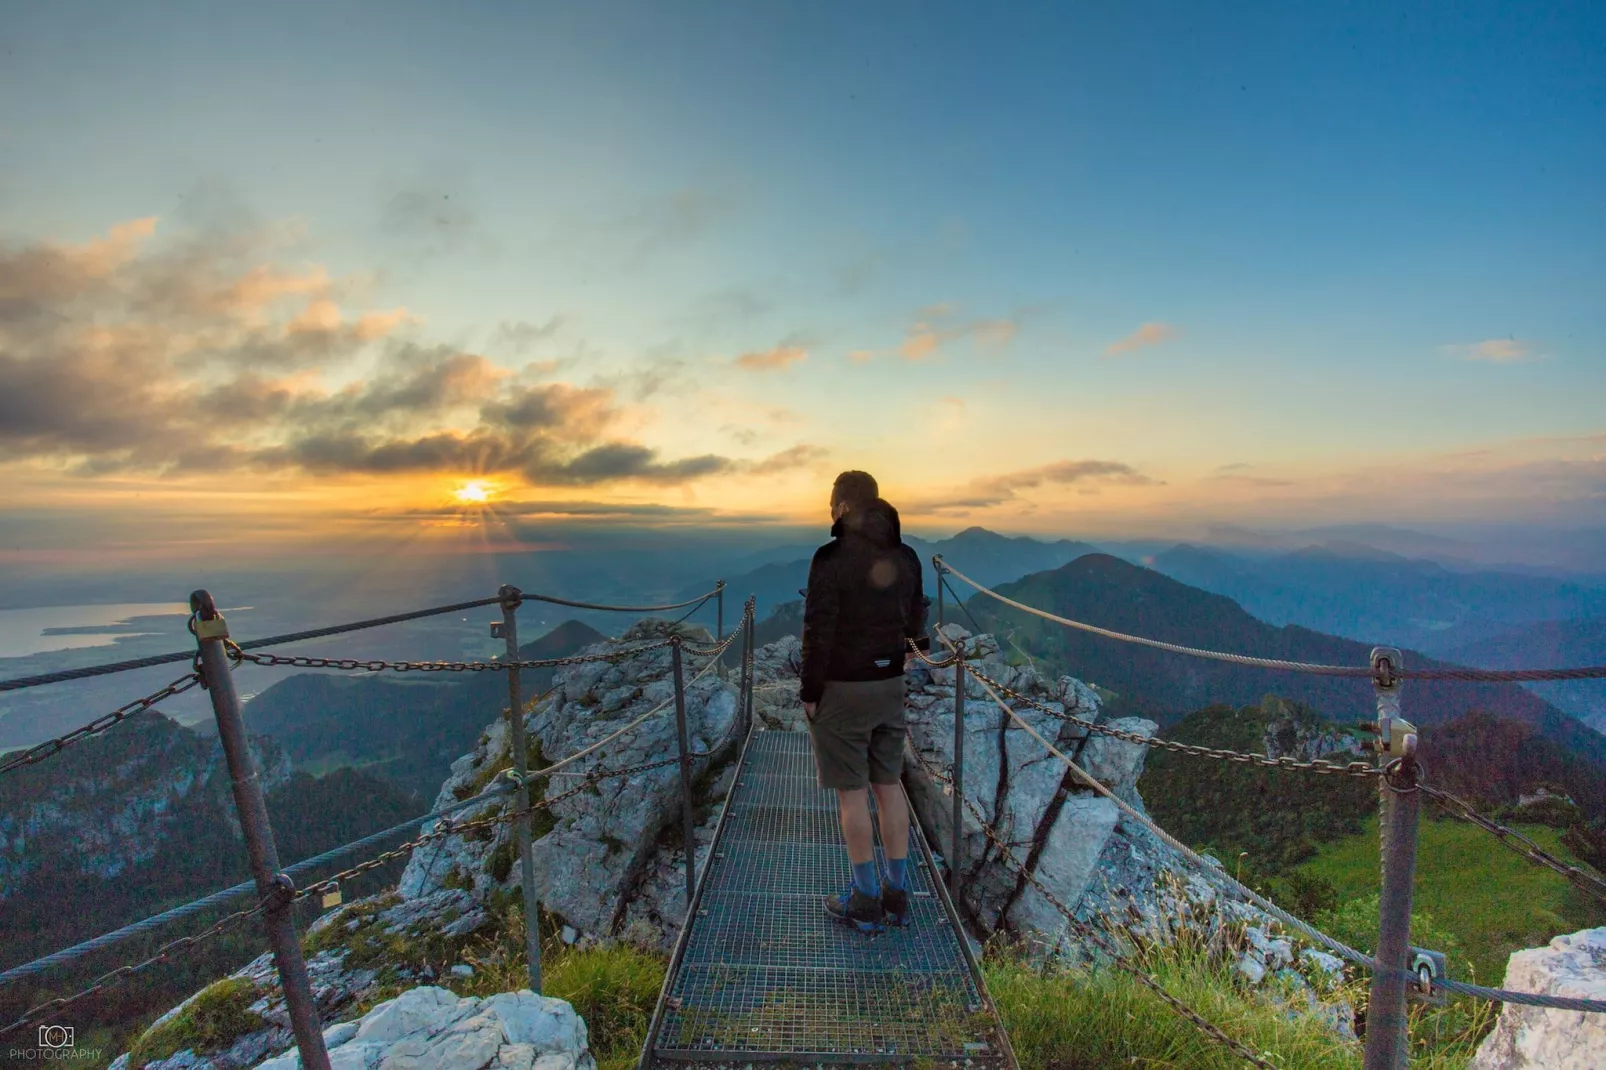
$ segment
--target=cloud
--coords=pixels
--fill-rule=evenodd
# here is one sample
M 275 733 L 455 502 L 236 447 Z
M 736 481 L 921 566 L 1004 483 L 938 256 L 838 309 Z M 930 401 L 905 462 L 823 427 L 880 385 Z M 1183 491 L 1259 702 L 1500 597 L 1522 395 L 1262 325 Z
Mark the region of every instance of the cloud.
M 735 360 L 735 365 L 748 371 L 761 372 L 784 370 L 793 364 L 806 361 L 808 354 L 802 346 L 781 344 L 769 350 L 745 353 Z
M 1161 483 L 1124 463 L 1104 460 L 1067 460 L 976 479 L 951 493 L 914 502 L 908 507 L 911 513 L 936 513 L 994 507 L 1004 503 L 1025 501 L 1018 492 L 1048 486 L 1076 486 L 1080 489 L 1095 491 L 1101 485 L 1155 486 Z
M 1020 317 L 988 318 L 952 323 L 943 322 L 953 315 L 953 307 L 947 303 L 940 303 L 921 310 L 917 319 L 907 330 L 903 341 L 898 348 L 898 354 L 907 361 L 920 362 L 932 356 L 945 344 L 968 338 L 980 349 L 1000 349 L 1009 345 L 1018 334 Z
M 1180 335 L 1180 331 L 1172 325 L 1159 322 L 1146 322 L 1130 335 L 1107 346 L 1105 353 L 1106 357 L 1120 356 L 1148 347 L 1159 345 L 1174 339 Z
M 502 321 L 492 334 L 490 344 L 494 350 L 506 350 L 521 354 L 528 352 L 542 342 L 551 339 L 566 323 L 563 317 L 554 315 L 539 325 L 523 321 Z
M 848 359 L 854 363 L 868 363 L 876 357 L 876 352 L 871 350 L 853 350 L 848 353 Z
M 811 444 L 799 444 L 771 455 L 747 467 L 748 473 L 756 475 L 772 475 L 812 465 L 830 456 L 830 450 Z
M 439 472 L 514 475 L 533 485 L 679 484 L 737 468 L 733 459 L 712 455 L 667 459 L 650 447 L 619 436 L 622 416 L 613 388 L 529 383 L 481 355 L 396 338 L 396 328 L 413 320 L 404 308 L 347 314 L 341 307 L 359 288 L 312 265 L 289 269 L 261 259 L 267 243 L 252 233 L 210 232 L 180 236 L 160 248 L 146 249 L 155 221 L 139 220 L 77 247 L 45 243 L 0 248 L 0 462 L 25 462 L 89 475 L 118 472 L 164 475 L 241 470 L 330 474 Z
M 1495 363 L 1517 363 L 1540 359 L 1544 356 L 1537 351 L 1534 343 L 1509 337 L 1504 339 L 1490 339 L 1476 343 L 1441 347 L 1441 351 L 1450 356 L 1465 360 Z

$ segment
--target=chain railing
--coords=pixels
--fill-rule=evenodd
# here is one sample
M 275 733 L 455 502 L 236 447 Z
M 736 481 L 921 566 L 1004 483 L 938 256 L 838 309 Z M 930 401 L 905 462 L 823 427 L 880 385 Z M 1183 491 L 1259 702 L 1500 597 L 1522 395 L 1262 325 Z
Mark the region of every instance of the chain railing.
M 1252 905 L 1306 939 L 1377 976 L 1386 976 L 1414 983 L 1418 978 L 1400 965 L 1387 965 L 1342 943 L 1308 924 L 1228 875 L 1221 868 L 1182 843 L 1081 768 L 1016 712 L 986 680 L 977 679 L 983 690 L 1004 713 L 1074 774 L 1085 787 L 1110 800 L 1124 815 L 1188 861 L 1199 874 L 1231 895 Z M 1522 1005 L 1591 1012 L 1606 1012 L 1606 1002 L 1487 988 L 1448 980 L 1433 979 L 1434 986 L 1448 991 Z M 1414 775 L 1400 784 L 1395 777 L 1406 757 L 1392 759 L 1383 766 L 1379 780 L 1385 791 L 1415 794 L 1422 786 L 1415 783 Z M 955 660 L 974 676 L 962 648 L 940 630 L 937 634 L 949 647 Z M 960 692 L 956 685 L 956 710 Z
M 579 775 L 579 781 L 561 791 L 521 807 L 463 821 L 451 821 L 447 816 L 456 810 L 478 808 L 511 796 L 516 783 L 511 770 L 504 770 L 493 783 L 475 797 L 347 845 L 369 844 L 436 818 L 436 828 L 296 890 L 286 873 L 275 886 L 285 892 L 280 907 L 338 889 L 339 885 L 384 866 L 432 842 L 514 822 L 583 793 L 608 780 L 628 778 L 641 773 L 710 757 L 729 744 L 741 727 L 741 716 L 732 717 L 732 726 L 718 744 L 708 750 L 616 767 L 598 768 L 581 774 L 567 773 L 564 768 L 587 757 L 668 707 L 664 702 L 601 741 L 528 775 L 528 783 L 555 775 Z M 170 941 L 145 960 L 109 971 L 80 992 L 40 1004 L 0 1030 L 0 1035 L 47 1019 L 184 950 L 228 930 L 264 912 L 268 904 L 260 901 L 256 906 L 229 915 L 202 932 Z M 215 904 L 223 897 L 250 890 L 248 884 L 208 896 L 183 907 L 118 931 L 131 936 L 154 927 L 150 923 L 164 921 Z M 704 677 L 743 632 L 735 630 L 718 645 L 690 648 L 711 660 L 686 685 Z M 0 980 L 16 979 L 71 959 L 66 953 L 57 954 L 0 975 Z M 347 848 L 340 848 L 289 868 L 293 871 L 336 856 Z M 108 946 L 101 938 L 82 945 L 82 954 Z M 656 648 L 677 643 L 677 637 L 646 648 Z M 572 664 L 603 659 L 561 659 Z M 750 600 L 743 623 L 753 610 Z M 640 646 L 625 653 L 637 653 Z
M 1438 788 L 1424 784 L 1420 786 L 1423 793 L 1440 804 L 1444 811 L 1454 817 L 1487 831 L 1509 849 L 1536 865 L 1552 870 L 1580 889 L 1606 904 L 1606 880 L 1579 867 L 1565 862 L 1546 851 L 1532 839 L 1521 832 L 1493 820 L 1477 812 L 1470 803 Z
M 970 675 L 990 686 L 1008 698 L 1052 717 L 1105 736 L 1186 755 L 1279 769 L 1305 771 L 1326 775 L 1345 775 L 1369 780 L 1384 775 L 1383 767 L 1359 760 L 1340 764 L 1323 759 L 1298 760 L 1290 756 L 1273 757 L 1263 754 L 1188 744 L 1121 729 L 1061 711 L 1006 686 L 969 664 L 966 669 Z

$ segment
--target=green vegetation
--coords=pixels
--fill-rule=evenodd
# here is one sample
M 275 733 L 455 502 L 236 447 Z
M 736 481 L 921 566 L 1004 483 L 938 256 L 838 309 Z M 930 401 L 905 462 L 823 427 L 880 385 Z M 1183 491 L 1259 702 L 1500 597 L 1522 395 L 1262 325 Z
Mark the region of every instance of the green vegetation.
M 990 950 L 982 966 L 1022 1070 L 1090 1070 L 1109 1066 L 1239 1068 L 1243 1061 L 1181 1016 L 1127 972 L 1114 968 L 1037 967 L 1011 952 Z M 1272 993 L 1246 989 L 1229 965 L 1196 944 L 1148 948 L 1135 963 L 1170 993 L 1237 1040 L 1279 1065 L 1311 1070 L 1358 1070 L 1362 1063 L 1360 1043 L 1343 1039 L 1314 1015 L 1294 1013 Z M 1451 1023 L 1412 1008 L 1413 1067 L 1452 1070 L 1463 1067 L 1492 1023 L 1494 1011 L 1486 1006 Z M 1364 1004 L 1363 990 L 1342 993 L 1356 1005 Z
M 184 1009 L 169 1020 L 143 1034 L 130 1049 L 129 1067 L 143 1067 L 147 1062 L 167 1058 L 187 1048 L 201 1055 L 228 1049 L 237 1038 L 264 1026 L 266 1021 L 248 1008 L 265 994 L 253 983 L 239 978 L 228 978 L 210 985 L 197 994 Z
M 1460 821 L 1424 819 L 1420 824 L 1414 907 L 1435 919 L 1465 950 L 1464 960 L 1451 959 L 1452 977 L 1498 986 L 1510 952 L 1544 944 L 1554 935 L 1606 923 L 1606 910 L 1557 874 L 1537 866 L 1498 844 L 1488 833 Z M 1320 848 L 1317 856 L 1300 867 L 1301 873 L 1332 885 L 1339 901 L 1349 904 L 1339 917 L 1364 910 L 1355 902 L 1374 895 L 1379 887 L 1377 820 L 1372 816 L 1360 832 Z M 1542 826 L 1518 826 L 1546 850 L 1570 862 L 1577 862 L 1555 829 Z M 1361 947 L 1370 949 L 1370 937 L 1351 931 Z M 1366 932 L 1375 933 L 1375 913 Z M 1416 946 L 1432 946 L 1414 937 Z
M 1244 852 L 1242 878 L 1253 883 L 1314 856 L 1319 843 L 1358 832 L 1367 814 L 1376 810 L 1376 785 L 1370 780 L 1341 776 L 1320 776 L 1212 760 L 1151 748 L 1138 790 L 1158 824 L 1198 849 L 1210 851 L 1235 872 Z M 1264 754 L 1269 735 L 1279 741 L 1278 751 L 1295 748 L 1297 740 L 1335 729 L 1310 708 L 1269 696 L 1256 707 L 1211 706 L 1191 714 L 1163 733 L 1177 742 Z M 1348 761 L 1351 755 L 1334 755 L 1336 761 Z

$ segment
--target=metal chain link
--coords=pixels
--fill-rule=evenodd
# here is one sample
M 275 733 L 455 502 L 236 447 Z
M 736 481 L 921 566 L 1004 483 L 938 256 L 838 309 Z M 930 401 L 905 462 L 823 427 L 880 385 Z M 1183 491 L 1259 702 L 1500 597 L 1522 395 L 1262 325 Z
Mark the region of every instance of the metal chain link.
M 138 963 L 121 966 L 100 976 L 87 988 L 72 995 L 51 1000 L 27 1010 L 18 1020 L 0 1028 L 0 1036 L 42 1019 L 51 1017 L 71 1006 L 119 983 L 132 975 L 169 959 L 174 952 L 187 948 L 225 932 L 261 912 L 265 907 L 260 903 L 255 906 L 226 916 L 209 928 L 197 934 L 181 937 L 162 945 L 153 955 Z
M 1424 784 L 1419 786 L 1422 792 L 1439 803 L 1450 815 L 1479 827 L 1493 835 L 1506 847 L 1535 864 L 1551 869 L 1583 891 L 1606 903 L 1606 880 L 1561 860 L 1547 852 L 1529 837 L 1520 832 L 1477 813 L 1470 803 L 1445 791 Z
M 1075 724 L 1090 731 L 1129 742 L 1147 745 L 1182 754 L 1274 768 L 1308 771 L 1324 775 L 1348 775 L 1368 780 L 1385 774 L 1385 768 L 1360 760 L 1339 764 L 1322 759 L 1302 761 L 1289 757 L 1274 758 L 1267 755 L 1194 745 L 1147 736 L 1091 721 L 1069 713 L 1055 710 L 1002 684 L 975 668 L 973 662 L 966 665 L 968 673 L 1010 698 L 1057 719 Z
M 199 673 L 191 672 L 154 693 L 128 703 L 123 706 L 63 735 L 34 746 L 0 761 L 0 774 L 39 762 L 58 753 L 67 747 L 86 738 L 104 732 L 129 717 L 152 707 L 160 702 L 197 686 L 201 680 Z
M 512 668 L 527 669 L 550 668 L 598 662 L 612 662 L 626 659 L 636 654 L 669 646 L 673 640 L 665 639 L 617 650 L 592 654 L 579 654 L 556 658 L 512 661 L 460 662 L 436 661 L 424 662 L 325 658 L 305 655 L 292 656 L 256 653 L 244 650 L 232 643 L 227 644 L 229 655 L 236 663 L 248 662 L 265 667 L 323 668 L 349 671 L 444 672 L 466 672 L 505 671 Z
M 1262 1070 L 1278 1070 L 1275 1066 L 1229 1035 L 1168 991 L 1156 979 L 1125 960 L 1120 954 L 1091 923 L 1079 918 L 1021 862 L 996 828 L 987 822 L 979 808 L 969 797 L 962 800 L 984 835 L 998 852 L 1000 857 L 1035 888 L 1070 924 L 1107 954 L 1114 965 L 1153 992 L 1175 1012 L 1232 1052 Z M 953 779 L 941 773 L 914 747 L 912 737 L 910 749 L 918 762 L 932 778 L 951 786 Z

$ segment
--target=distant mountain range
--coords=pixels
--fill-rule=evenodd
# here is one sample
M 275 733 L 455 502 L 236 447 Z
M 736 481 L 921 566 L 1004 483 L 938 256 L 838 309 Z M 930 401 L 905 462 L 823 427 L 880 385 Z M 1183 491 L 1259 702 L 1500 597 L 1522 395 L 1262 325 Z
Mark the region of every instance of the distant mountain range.
M 946 561 L 988 586 L 1054 567 L 1098 549 L 1087 543 L 1065 539 L 1049 542 L 1027 537 L 1008 537 L 980 527 L 971 527 L 943 540 L 930 541 L 906 534 L 903 540 L 917 552 L 923 563 L 923 578 L 927 594 L 935 599 L 936 579 L 930 564 L 933 554 L 941 554 Z M 727 596 L 726 623 L 731 623 L 748 594 L 756 595 L 758 617 L 762 621 L 776 606 L 799 598 L 799 591 L 806 586 L 809 565 L 815 547 L 786 547 L 786 551 L 798 553 L 792 560 L 770 560 L 747 572 L 727 576 Z M 675 601 L 693 598 L 712 587 L 713 578 L 688 585 L 676 594 Z M 693 618 L 706 623 L 712 620 L 711 612 L 704 610 Z M 822 532 L 821 545 L 830 538 Z
M 1606 617 L 1606 589 L 1531 574 L 1485 571 L 1455 571 L 1433 561 L 1402 556 L 1359 544 L 1349 544 L 1339 548 L 1311 546 L 1287 553 L 1249 558 L 1218 550 L 1182 544 L 1155 555 L 1144 563 L 1175 580 L 1232 598 L 1253 615 L 1275 624 L 1297 623 L 1321 631 L 1369 642 L 1414 646 L 1443 655 L 1522 626 L 1545 621 Z
M 1545 621 L 1447 651 L 1446 656 L 1455 661 L 1484 668 L 1606 666 L 1606 619 L 1579 620 Z M 1536 694 L 1602 732 L 1606 732 L 1606 679 L 1538 683 L 1525 685 Z
M 427 809 L 456 757 L 472 749 L 481 731 L 508 702 L 505 673 L 472 673 L 448 682 L 401 683 L 395 678 L 299 674 L 279 681 L 247 703 L 243 712 L 250 731 L 279 741 L 297 767 L 322 769 L 348 764 L 397 785 Z M 564 657 L 605 639 L 601 632 L 572 619 L 519 648 L 521 658 L 533 660 Z M 521 681 L 525 696 L 532 698 L 550 685 L 554 670 L 542 669 L 523 672 Z
M 1270 692 L 1303 703 L 1338 721 L 1371 720 L 1375 715 L 1374 697 L 1366 680 L 1287 673 L 1197 659 L 1106 639 L 1029 616 L 977 593 L 965 605 L 979 621 L 1056 670 L 1067 672 L 1117 693 L 1112 709 L 1147 715 L 1167 724 L 1210 704 L 1255 705 Z M 998 592 L 1030 605 L 1103 627 L 1180 644 L 1269 658 L 1365 666 L 1371 645 L 1291 625 L 1278 627 L 1256 618 L 1231 599 L 1192 587 L 1159 573 L 1104 554 L 1090 554 L 1055 569 L 998 586 Z M 1420 726 L 1439 724 L 1473 710 L 1527 723 L 1570 752 L 1606 767 L 1606 737 L 1516 685 L 1436 681 L 1405 684 L 1405 714 Z M 1407 668 L 1444 665 L 1417 651 L 1405 650 Z

